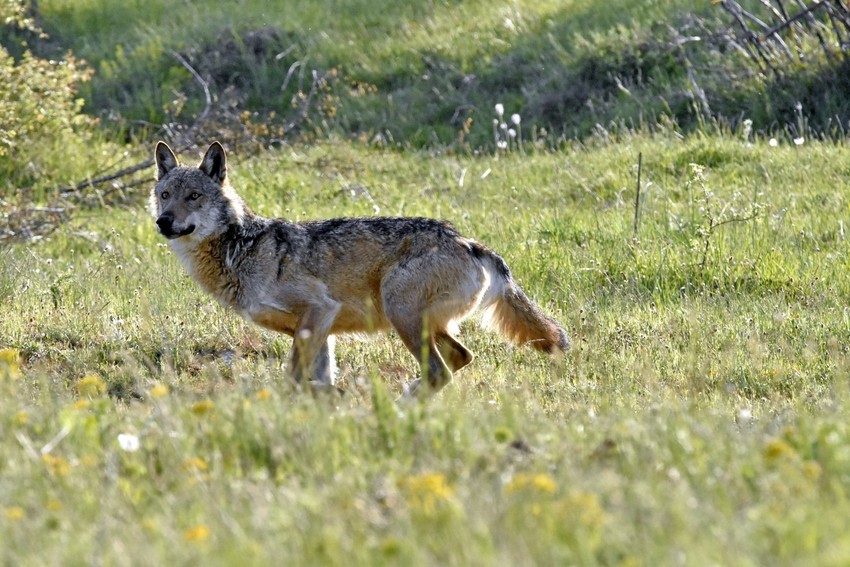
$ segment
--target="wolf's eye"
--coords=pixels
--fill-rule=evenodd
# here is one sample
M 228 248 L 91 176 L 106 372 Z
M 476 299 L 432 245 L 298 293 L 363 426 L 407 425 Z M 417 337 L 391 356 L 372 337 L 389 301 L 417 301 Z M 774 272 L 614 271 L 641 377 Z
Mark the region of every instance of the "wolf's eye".
M 161 199 L 163 200 L 167 200 L 169 197 L 169 193 L 166 191 L 165 191 L 161 193 Z
M 191 201 L 192 200 L 196 200 L 201 197 L 201 194 L 197 192 L 193 192 L 190 196 Z

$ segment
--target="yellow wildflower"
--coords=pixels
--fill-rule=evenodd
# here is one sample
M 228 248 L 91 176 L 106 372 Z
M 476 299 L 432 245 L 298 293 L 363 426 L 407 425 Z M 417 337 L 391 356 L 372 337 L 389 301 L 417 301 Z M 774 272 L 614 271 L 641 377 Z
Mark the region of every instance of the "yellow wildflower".
M 803 471 L 806 477 L 812 480 L 817 480 L 821 476 L 823 471 L 821 466 L 815 461 L 809 460 L 804 463 L 803 467 Z
M 605 520 L 605 516 L 604 511 L 595 493 L 581 491 L 571 492 L 562 504 L 565 508 L 565 512 L 578 519 L 584 526 L 596 529 L 601 528 Z
M 79 399 L 81 400 L 77 400 L 73 405 L 73 408 L 77 410 L 83 410 L 88 408 L 91 404 L 90 400 L 84 399 Z
M 158 383 L 150 389 L 150 396 L 154 399 L 161 399 L 165 397 L 169 394 L 169 388 L 165 385 L 161 383 Z
M 215 406 L 214 402 L 208 399 L 196 402 L 191 408 L 192 413 L 196 415 L 201 416 L 211 412 Z
M 199 457 L 192 457 L 183 461 L 183 468 L 188 471 L 192 470 L 199 471 L 206 471 L 209 467 L 206 461 Z
M 184 531 L 183 536 L 184 540 L 191 542 L 202 542 L 208 539 L 210 534 L 210 530 L 207 526 L 200 524 Z
M 0 350 L 0 378 L 6 377 L 12 379 L 17 379 L 20 375 L 20 370 L 21 358 L 19 352 L 15 349 L 8 348 Z
M 0 363 L 11 364 L 11 363 L 18 364 L 20 363 L 20 356 L 19 352 L 15 349 L 11 348 L 0 349 Z
M 19 425 L 23 425 L 27 423 L 29 418 L 28 419 L 28 415 L 26 411 L 21 410 L 16 413 L 15 420 Z
M 77 382 L 76 387 L 79 393 L 84 396 L 93 397 L 102 394 L 107 391 L 106 384 L 102 378 L 95 374 L 87 375 Z
M 533 474 L 519 473 L 512 478 L 504 487 L 505 492 L 510 493 L 521 491 L 530 490 L 546 493 L 554 493 L 557 489 L 557 485 L 553 478 L 547 474 Z
M 263 389 L 257 392 L 256 391 L 255 397 L 259 400 L 266 400 L 270 398 L 272 394 L 271 393 L 268 389 Z
M 772 460 L 781 458 L 792 457 L 797 454 L 796 453 L 792 446 L 782 439 L 775 438 L 770 440 L 766 445 L 764 451 L 765 457 Z
M 18 506 L 12 506 L 4 509 L 4 514 L 7 519 L 16 521 L 21 520 L 25 517 L 25 513 L 24 509 Z
M 46 465 L 50 474 L 57 476 L 65 476 L 70 472 L 71 466 L 67 460 L 60 456 L 55 456 L 48 453 L 42 456 L 42 459 Z
M 450 486 L 442 473 L 425 473 L 406 477 L 399 482 L 400 487 L 406 492 L 408 500 L 412 507 L 422 510 L 426 515 L 434 512 L 438 504 L 449 502 L 454 493 L 454 489 Z

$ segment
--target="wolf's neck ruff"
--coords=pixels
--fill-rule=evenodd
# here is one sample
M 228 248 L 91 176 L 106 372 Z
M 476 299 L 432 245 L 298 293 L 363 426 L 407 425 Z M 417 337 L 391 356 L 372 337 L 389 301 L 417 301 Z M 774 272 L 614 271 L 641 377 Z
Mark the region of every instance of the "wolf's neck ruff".
M 516 284 L 505 261 L 488 247 L 465 237 L 445 222 L 422 218 L 344 218 L 296 223 L 254 215 L 227 182 L 225 152 L 219 143 L 213 143 L 196 169 L 180 165 L 169 147 L 161 142 L 155 150 L 158 180 L 151 197 L 151 208 L 161 232 L 168 238 L 182 264 L 203 289 L 250 321 L 293 337 L 291 371 L 296 380 L 307 379 L 325 386 L 333 385 L 333 334 L 364 333 L 393 329 L 420 363 L 423 377 L 409 387 L 412 393 L 423 383 L 435 391 L 450 381 L 452 373 L 472 362 L 473 354 L 455 338 L 458 323 L 476 312 L 483 312 L 485 322 L 512 340 L 555 355 L 570 348 L 565 330 L 536 306 Z
M 170 242 L 172 247 L 181 263 L 194 280 L 208 293 L 217 299 L 227 307 L 234 307 L 239 293 L 239 280 L 234 271 L 229 267 L 224 257 L 226 247 L 224 235 L 210 237 L 200 242 L 185 239 L 174 239 Z

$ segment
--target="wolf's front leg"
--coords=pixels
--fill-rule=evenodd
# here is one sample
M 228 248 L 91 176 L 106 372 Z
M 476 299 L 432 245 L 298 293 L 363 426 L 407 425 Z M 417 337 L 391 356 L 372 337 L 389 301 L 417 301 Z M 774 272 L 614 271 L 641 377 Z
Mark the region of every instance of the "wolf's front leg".
M 294 379 L 300 383 L 308 380 L 313 384 L 328 387 L 332 386 L 334 382 L 334 375 L 333 339 L 329 333 L 340 307 L 337 302 L 312 307 L 306 311 L 299 321 L 298 328 L 294 334 L 291 363 L 291 372 Z
M 326 392 L 344 394 L 344 390 L 334 387 L 336 370 L 334 352 L 335 338 L 331 335 L 321 347 L 311 372 L 308 368 L 309 365 L 296 363 L 295 359 L 302 360 L 302 350 L 294 342 L 293 349 L 292 373 L 295 380 L 299 383 L 308 379 L 310 385 L 315 392 Z
M 324 388 L 333 386 L 335 382 L 335 360 L 334 353 L 335 339 L 333 336 L 329 336 L 321 348 L 315 364 L 314 377 L 311 383 L 316 387 Z

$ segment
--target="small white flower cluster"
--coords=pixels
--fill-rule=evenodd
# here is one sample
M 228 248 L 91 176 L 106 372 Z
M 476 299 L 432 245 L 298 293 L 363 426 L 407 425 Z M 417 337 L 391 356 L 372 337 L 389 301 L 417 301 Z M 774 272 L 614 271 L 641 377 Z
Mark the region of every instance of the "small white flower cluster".
M 493 119 L 493 128 L 495 145 L 498 150 L 508 151 L 514 148 L 518 148 L 522 151 L 521 117 L 517 112 L 510 116 L 510 125 L 506 122 L 504 105 L 498 102 L 495 106 L 495 110 L 497 117 Z
M 752 145 L 753 135 L 753 121 L 750 119 L 746 119 L 742 121 L 741 135 L 744 142 L 748 145 Z M 795 146 L 800 146 L 806 143 L 805 136 L 801 135 L 792 137 L 792 141 Z M 781 144 L 778 138 L 773 136 L 768 139 L 768 145 L 773 148 L 777 147 Z M 801 125 L 800 130 L 804 130 L 802 126 L 805 126 L 804 119 L 800 119 L 799 121 Z M 801 113 L 801 107 L 798 102 L 797 111 Z
M 795 146 L 799 146 L 805 144 L 805 139 L 802 135 L 798 137 L 794 137 L 792 140 Z M 768 142 L 770 147 L 779 147 L 779 141 L 776 137 L 771 137 Z
M 742 133 L 743 141 L 748 144 L 751 142 L 752 127 L 753 123 L 751 119 L 745 119 L 743 122 L 743 128 Z

